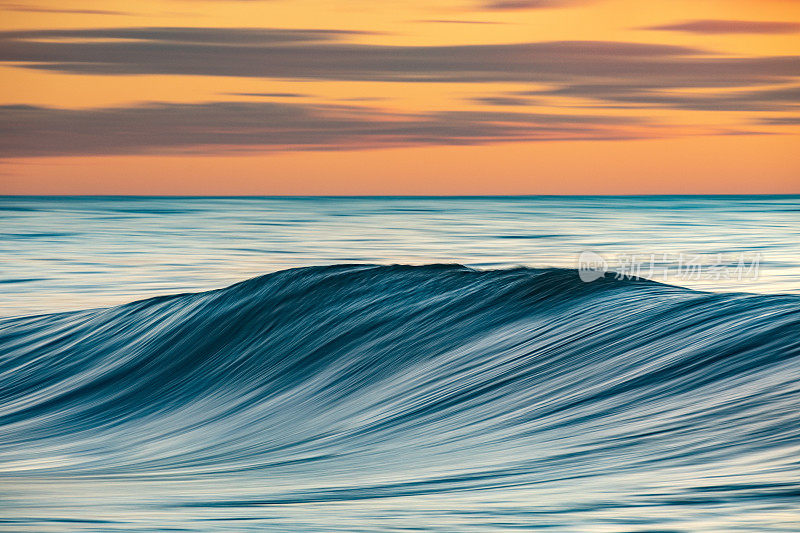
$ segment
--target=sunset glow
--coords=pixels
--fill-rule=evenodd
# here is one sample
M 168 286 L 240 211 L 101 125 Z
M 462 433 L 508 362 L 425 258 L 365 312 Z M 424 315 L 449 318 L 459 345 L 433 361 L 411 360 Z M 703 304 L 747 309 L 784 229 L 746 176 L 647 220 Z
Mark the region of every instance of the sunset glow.
M 256 195 L 796 193 L 800 187 L 800 2 L 785 0 L 534 0 L 528 1 L 452 0 L 383 3 L 354 0 L 153 1 L 24 0 L 1 4 L 0 83 L 0 194 L 77 194 Z

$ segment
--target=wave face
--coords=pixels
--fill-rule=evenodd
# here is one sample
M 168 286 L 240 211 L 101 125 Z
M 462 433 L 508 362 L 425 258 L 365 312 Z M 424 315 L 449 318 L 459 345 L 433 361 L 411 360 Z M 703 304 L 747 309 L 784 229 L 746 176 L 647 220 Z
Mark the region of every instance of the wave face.
M 499 531 L 544 527 L 556 531 L 792 531 L 800 517 L 796 503 L 800 494 L 800 296 L 701 293 L 648 281 L 603 279 L 582 284 L 575 271 L 557 269 L 480 271 L 454 265 L 416 267 L 344 265 L 282 271 L 211 292 L 160 297 L 114 308 L 0 320 L 0 437 L 1 523 L 19 530 L 148 530 L 171 527 L 194 531 L 268 530 L 279 531 Z

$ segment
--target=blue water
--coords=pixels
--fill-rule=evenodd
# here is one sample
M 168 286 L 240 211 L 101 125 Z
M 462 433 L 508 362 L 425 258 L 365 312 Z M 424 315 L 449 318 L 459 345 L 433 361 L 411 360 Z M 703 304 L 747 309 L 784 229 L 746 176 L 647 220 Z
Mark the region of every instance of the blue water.
M 799 197 L 688 198 L 332 199 L 3 199 L 0 343 L 0 528 L 12 531 L 516 531 L 525 530 L 621 532 L 797 531 L 800 523 L 800 356 Z M 758 279 L 620 279 L 612 271 L 587 284 L 575 269 L 578 254 L 587 249 L 609 257 L 628 253 L 762 254 Z
M 473 198 L 78 198 L 0 197 L 0 317 L 122 304 L 136 299 L 178 292 L 221 288 L 244 279 L 292 267 L 349 263 L 386 264 L 454 263 L 483 268 L 503 268 L 517 266 L 575 268 L 580 252 L 590 249 L 608 258 L 610 268 L 623 262 L 618 256 L 638 254 L 638 261 L 667 254 L 669 265 L 675 271 L 680 254 L 701 256 L 701 263 L 712 264 L 720 253 L 725 264 L 744 254 L 747 267 L 755 254 L 761 254 L 758 279 L 737 277 L 732 266 L 729 279 L 701 271 L 700 280 L 671 274 L 665 280 L 659 269 L 656 280 L 702 290 L 800 293 L 800 196 L 691 197 L 541 197 Z

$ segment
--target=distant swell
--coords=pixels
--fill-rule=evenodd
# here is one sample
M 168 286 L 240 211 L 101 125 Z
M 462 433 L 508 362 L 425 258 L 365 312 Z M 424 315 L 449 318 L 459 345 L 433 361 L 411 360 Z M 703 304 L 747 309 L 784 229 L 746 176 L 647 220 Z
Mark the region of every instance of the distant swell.
M 235 506 L 349 500 L 511 489 L 589 493 L 624 506 L 763 498 L 779 501 L 800 496 L 796 474 L 800 428 L 800 297 L 702 293 L 646 281 L 605 279 L 582 284 L 575 271 L 522 269 L 482 271 L 451 265 L 413 266 L 339 266 L 286 270 L 211 292 L 160 297 L 114 308 L 0 320 L 0 480 L 191 480 L 212 485 L 218 479 L 247 479 L 246 489 L 177 494 L 176 506 Z

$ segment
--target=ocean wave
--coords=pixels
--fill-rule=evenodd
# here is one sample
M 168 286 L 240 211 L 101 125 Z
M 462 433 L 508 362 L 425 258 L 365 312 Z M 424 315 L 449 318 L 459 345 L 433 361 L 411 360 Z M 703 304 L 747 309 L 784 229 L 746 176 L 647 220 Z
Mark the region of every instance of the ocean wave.
M 211 292 L 160 297 L 105 309 L 0 320 L 0 478 L 21 487 L 33 480 L 92 480 L 93 484 L 187 482 L 213 488 L 225 480 L 225 490 L 176 491 L 170 500 L 175 508 L 220 508 L 460 494 L 527 494 L 533 509 L 538 495 L 575 512 L 588 498 L 615 507 L 729 505 L 744 501 L 774 506 L 785 514 L 800 491 L 796 475 L 800 444 L 800 296 L 703 293 L 644 280 L 616 280 L 609 276 L 583 284 L 575 271 L 559 269 L 476 270 L 456 265 L 402 266 L 341 265 L 284 270 Z

